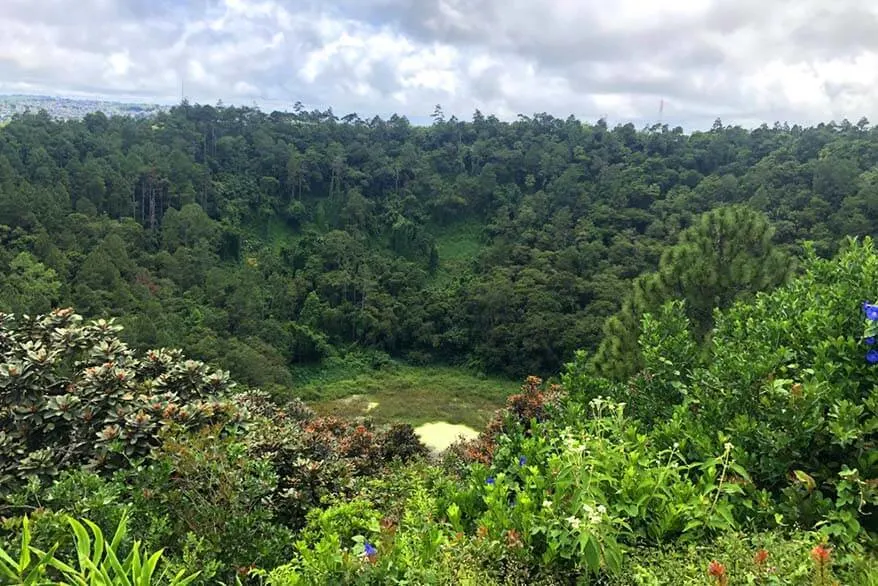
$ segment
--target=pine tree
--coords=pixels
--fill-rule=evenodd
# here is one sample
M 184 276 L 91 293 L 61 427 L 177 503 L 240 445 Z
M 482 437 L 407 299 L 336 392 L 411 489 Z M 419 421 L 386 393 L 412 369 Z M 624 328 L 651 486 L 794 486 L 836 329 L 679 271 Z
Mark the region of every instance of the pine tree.
M 644 313 L 654 313 L 669 299 L 683 299 L 693 335 L 702 341 L 713 327 L 713 308 L 723 308 L 758 291 L 770 289 L 784 282 L 791 273 L 792 265 L 791 258 L 772 243 L 774 231 L 767 219 L 760 213 L 742 206 L 728 206 L 713 210 L 702 215 L 696 223 L 681 234 L 678 243 L 665 251 L 661 258 L 658 271 L 638 278 L 619 312 L 608 319 L 603 328 L 603 339 L 592 361 L 594 368 L 600 375 L 623 380 L 643 367 L 638 345 L 641 319 Z

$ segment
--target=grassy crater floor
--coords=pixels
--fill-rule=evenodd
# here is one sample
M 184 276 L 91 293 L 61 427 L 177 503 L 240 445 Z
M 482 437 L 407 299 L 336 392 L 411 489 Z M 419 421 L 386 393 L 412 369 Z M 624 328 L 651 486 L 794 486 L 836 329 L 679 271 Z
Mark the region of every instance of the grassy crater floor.
M 508 395 L 517 391 L 519 385 L 514 381 L 499 378 L 479 377 L 469 372 L 451 367 L 420 367 L 404 365 L 395 365 L 389 368 L 367 372 L 352 372 L 339 377 L 325 376 L 305 383 L 298 391 L 318 414 L 350 417 L 369 416 L 378 424 L 404 422 L 416 426 L 433 422 L 446 422 L 452 424 L 462 424 L 479 430 L 488 422 L 495 410 L 503 406 Z

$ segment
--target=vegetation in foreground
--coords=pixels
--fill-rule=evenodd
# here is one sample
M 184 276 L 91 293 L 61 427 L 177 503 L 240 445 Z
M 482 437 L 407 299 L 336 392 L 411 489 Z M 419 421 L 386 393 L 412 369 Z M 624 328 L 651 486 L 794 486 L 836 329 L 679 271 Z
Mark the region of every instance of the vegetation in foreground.
M 640 320 L 638 372 L 623 382 L 598 377 L 584 353 L 567 366 L 558 386 L 531 377 L 474 441 L 458 445 L 432 464 L 407 424 L 384 428 L 315 415 L 298 400 L 277 405 L 264 393 L 236 389 L 224 374 L 165 350 L 137 354 L 125 347 L 111 322 L 84 323 L 67 309 L 34 318 L 4 316 L 0 329 L 4 538 L 1 571 L 8 583 L 35 584 L 50 578 L 68 583 L 155 584 L 186 580 L 191 583 L 338 584 L 852 584 L 877 583 L 878 409 L 875 339 L 878 308 L 870 304 L 878 290 L 878 252 L 870 239 L 850 242 L 834 261 L 808 255 L 801 275 L 774 290 L 715 313 L 708 335 L 696 337 L 683 300 L 669 301 Z M 124 520 L 136 542 L 122 534 L 110 544 L 71 525 L 71 518 L 88 518 L 108 534 Z M 147 556 L 156 564 L 128 581 L 134 560 Z M 82 544 L 91 541 L 106 554 L 88 554 Z M 128 559 L 121 569 L 103 559 Z M 54 547 L 54 563 L 40 561 Z

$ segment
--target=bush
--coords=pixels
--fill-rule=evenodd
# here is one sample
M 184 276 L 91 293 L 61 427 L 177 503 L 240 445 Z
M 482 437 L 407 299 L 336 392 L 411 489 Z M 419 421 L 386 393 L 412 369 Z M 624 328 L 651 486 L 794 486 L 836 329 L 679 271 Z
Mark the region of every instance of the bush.
M 759 494 L 743 518 L 766 528 L 792 523 L 806 529 L 818 526 L 823 535 L 845 542 L 874 539 L 878 509 L 878 459 L 875 448 L 878 437 L 878 371 L 866 358 L 871 338 L 864 327 L 863 302 L 873 300 L 878 291 L 878 258 L 871 239 L 850 242 L 835 260 L 822 260 L 810 252 L 802 274 L 783 287 L 717 313 L 716 326 L 705 346 L 697 352 L 685 332 L 687 326 L 677 305 L 666 306 L 658 316 L 645 316 L 640 344 L 646 367 L 624 384 L 586 378 L 581 355 L 568 368 L 562 382 L 570 394 L 585 400 L 601 393 L 632 404 L 632 411 L 653 431 L 652 438 L 666 447 L 676 442 L 688 459 L 705 459 L 730 440 L 735 445 L 734 458 L 748 470 Z
M 169 434 L 155 451 L 150 465 L 127 474 L 126 483 L 133 488 L 131 495 L 141 523 L 136 529 L 149 537 L 152 545 L 165 547 L 178 566 L 197 562 L 203 570 L 199 580 L 231 579 L 236 570 L 253 566 L 272 566 L 283 562 L 288 543 L 293 539 L 292 531 L 281 523 L 271 499 L 277 490 L 278 479 L 269 459 L 251 457 L 243 434 L 220 437 L 217 428 L 207 428 L 191 434 Z
M 233 405 L 221 398 L 232 386 L 227 373 L 212 370 L 199 361 L 184 360 L 180 351 L 164 350 L 149 351 L 140 359 L 116 336 L 121 328 L 110 321 L 99 320 L 83 325 L 81 318 L 69 309 L 60 309 L 42 317 L 0 315 L 0 494 L 23 484 L 32 477 L 50 481 L 66 468 L 85 466 L 99 470 L 114 470 L 128 465 L 131 460 L 146 456 L 158 443 L 159 431 L 171 425 L 192 430 L 213 423 L 231 421 L 235 416 Z
M 642 549 L 632 553 L 628 561 L 628 571 L 610 581 L 608 586 L 701 586 L 707 583 L 720 584 L 722 576 L 731 584 L 780 585 L 788 586 L 822 584 L 874 584 L 878 576 L 875 570 L 877 559 L 868 557 L 857 559 L 836 552 L 821 544 L 821 536 L 812 532 L 799 532 L 788 535 L 777 532 L 747 534 L 730 532 L 713 541 L 659 549 Z M 840 582 L 834 581 L 834 576 L 841 578 Z M 818 572 L 826 576 L 819 577 Z
M 66 586 L 85 584 L 123 584 L 141 586 L 164 584 L 168 586 L 185 586 L 197 578 L 198 572 L 193 573 L 182 570 L 168 576 L 167 568 L 160 574 L 156 573 L 161 561 L 162 550 L 152 553 L 143 550 L 139 542 L 135 541 L 126 555 L 121 545 L 127 532 L 127 516 L 123 516 L 111 540 L 107 540 L 98 526 L 86 519 L 82 523 L 71 517 L 66 519 L 73 534 L 77 556 L 64 559 L 55 556 L 57 545 L 45 552 L 31 545 L 30 525 L 27 517 L 23 518 L 21 539 L 17 554 L 13 554 L 0 547 L 0 573 L 4 584 L 30 585 L 51 583 Z

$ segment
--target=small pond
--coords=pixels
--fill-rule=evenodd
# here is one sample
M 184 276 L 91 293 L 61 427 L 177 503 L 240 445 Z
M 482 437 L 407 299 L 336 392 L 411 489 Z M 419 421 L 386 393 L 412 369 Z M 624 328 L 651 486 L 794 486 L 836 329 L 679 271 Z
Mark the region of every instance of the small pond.
M 431 450 L 437 453 L 443 451 L 456 441 L 461 438 L 468 440 L 478 436 L 478 431 L 466 425 L 460 424 L 453 424 L 443 421 L 436 421 L 417 426 L 414 430 L 424 444 Z

